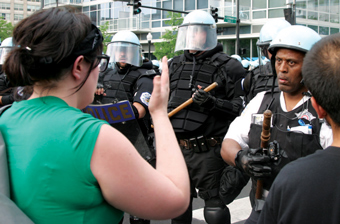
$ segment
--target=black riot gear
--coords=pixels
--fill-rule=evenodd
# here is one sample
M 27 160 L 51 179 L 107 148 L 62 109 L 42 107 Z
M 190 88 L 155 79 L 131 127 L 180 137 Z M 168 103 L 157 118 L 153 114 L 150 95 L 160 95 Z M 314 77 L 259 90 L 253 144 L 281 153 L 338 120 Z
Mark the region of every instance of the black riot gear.
M 245 75 L 245 71 L 241 63 L 222 52 L 223 48 L 220 43 L 216 47 L 208 51 L 202 51 L 191 53 L 186 49 L 182 55 L 174 57 L 169 63 L 170 85 L 170 93 L 168 107 L 169 112 L 176 108 L 184 102 L 191 98 L 194 102 L 170 118 L 172 124 L 183 153 L 188 169 L 192 185 L 192 197 L 196 196 L 195 188 L 199 189 L 198 195 L 205 201 L 204 215 L 206 220 L 209 224 L 216 223 L 226 224 L 230 223 L 230 217 L 229 210 L 225 205 L 219 194 L 220 188 L 220 181 L 223 171 L 227 165 L 222 159 L 220 154 L 221 144 L 231 122 L 238 115 L 242 105 L 242 93 L 240 81 Z M 190 206 L 187 211 L 182 215 L 172 220 L 172 224 L 190 223 L 192 218 L 192 212 Z M 218 83 L 217 87 L 207 93 L 202 90 L 214 82 Z M 234 194 L 227 200 L 232 201 L 238 195 Z

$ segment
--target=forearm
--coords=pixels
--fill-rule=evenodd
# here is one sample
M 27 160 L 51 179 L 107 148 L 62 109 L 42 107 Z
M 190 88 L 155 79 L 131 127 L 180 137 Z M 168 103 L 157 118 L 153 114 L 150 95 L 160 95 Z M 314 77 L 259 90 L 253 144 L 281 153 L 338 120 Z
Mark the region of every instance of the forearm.
M 166 176 L 185 194 L 189 194 L 189 188 L 190 184 L 189 181 L 188 172 L 182 172 L 187 169 L 182 153 L 180 149 L 171 124 L 169 119 L 167 115 L 158 116 L 153 116 L 153 121 L 155 134 L 157 159 L 156 165 L 156 169 L 160 172 Z
M 137 109 L 138 113 L 139 118 L 138 116 L 137 119 L 143 118 L 144 117 L 146 113 L 146 109 L 139 103 L 138 102 L 134 102 L 133 105 Z
M 225 162 L 232 166 L 236 166 L 235 162 L 235 158 L 238 151 L 242 149 L 239 143 L 232 139 L 227 138 L 225 139 L 224 140 L 222 144 L 221 153 L 221 155 L 222 157 Z
M 238 116 L 241 108 L 242 103 L 242 99 L 240 98 L 239 100 L 237 99 L 231 101 L 222 99 L 216 98 L 213 109 L 215 109 L 220 110 L 226 112 L 226 113 L 234 116 Z

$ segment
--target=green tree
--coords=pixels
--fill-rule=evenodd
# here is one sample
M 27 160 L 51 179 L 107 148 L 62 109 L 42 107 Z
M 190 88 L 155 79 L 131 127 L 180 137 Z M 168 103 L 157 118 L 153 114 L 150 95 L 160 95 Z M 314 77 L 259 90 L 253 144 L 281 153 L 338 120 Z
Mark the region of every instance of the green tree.
M 9 22 L 8 22 L 2 18 L 0 18 L 0 35 L 1 41 L 2 41 L 7 38 L 12 36 L 13 29 L 13 25 Z
M 101 31 L 104 39 L 103 42 L 103 47 L 104 45 L 103 52 L 107 53 L 106 52 L 108 43 L 112 42 L 111 41 L 112 35 L 108 33 L 109 23 L 109 21 L 105 22 L 105 24 L 99 26 L 99 28 Z
M 176 43 L 177 35 L 178 25 L 182 24 L 183 20 L 183 18 L 180 13 L 176 13 L 170 12 L 167 17 L 171 19 L 167 21 L 165 21 L 166 24 L 171 26 L 173 28 L 170 30 L 166 30 L 166 32 L 160 37 L 165 41 L 161 42 L 158 42 L 154 43 L 155 47 L 155 51 L 154 54 L 155 56 L 159 61 L 163 56 L 167 56 L 169 58 L 179 55 L 183 53 L 183 51 L 174 52 Z

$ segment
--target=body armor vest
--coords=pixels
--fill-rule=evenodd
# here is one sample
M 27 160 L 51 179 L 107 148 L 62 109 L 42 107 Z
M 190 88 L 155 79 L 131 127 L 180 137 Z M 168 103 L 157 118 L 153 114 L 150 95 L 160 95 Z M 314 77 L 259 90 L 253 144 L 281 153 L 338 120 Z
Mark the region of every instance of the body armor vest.
M 245 100 L 246 104 L 248 104 L 250 100 L 254 98 L 256 94 L 263 91 L 267 91 L 271 89 L 273 84 L 274 78 L 272 70 L 271 63 L 267 63 L 264 65 L 262 65 L 252 70 L 250 75 L 252 76 L 251 79 L 251 84 L 249 92 L 245 96 Z M 277 82 L 275 79 L 275 87 L 278 87 Z
M 123 75 L 119 74 L 117 70 L 113 70 L 108 74 L 104 76 L 103 82 L 104 88 L 106 92 L 106 96 L 103 96 L 102 101 L 103 104 L 110 103 L 115 100 L 124 100 L 128 99 L 130 101 L 128 102 L 133 102 L 133 98 L 134 88 L 136 82 L 141 75 L 145 73 L 148 69 L 144 69 L 140 68 L 136 69 L 131 69 L 131 68 Z
M 204 88 L 216 81 L 216 82 L 225 84 L 227 78 L 228 78 L 223 65 L 229 61 L 230 57 L 222 53 L 216 53 L 211 57 L 195 61 L 195 57 L 192 62 L 187 60 L 183 54 L 180 56 L 174 57 L 169 72 L 171 74 L 170 81 L 170 95 L 168 107 L 168 110 L 171 111 L 184 102 L 192 97 L 192 94 L 196 91 L 197 85 L 201 85 Z M 196 130 L 205 122 L 209 115 L 209 109 L 206 109 L 195 104 L 191 104 L 191 105 L 183 109 L 172 117 L 171 120 L 175 132 L 188 132 Z M 217 98 L 225 98 L 226 94 L 225 85 L 221 85 L 209 92 Z
M 270 130 L 270 142 L 276 140 L 279 144 L 279 148 L 285 152 L 287 158 L 281 158 L 285 161 L 280 162 L 275 169 L 278 170 L 282 169 L 284 165 L 301 157 L 303 157 L 313 153 L 317 150 L 322 149 L 320 142 L 320 137 L 321 123 L 316 112 L 312 106 L 310 99 L 305 102 L 301 105 L 293 110 L 288 112 L 283 111 L 280 104 L 280 92 L 277 87 L 271 97 L 271 90 L 265 93 L 263 100 L 259 109 L 258 114 L 263 114 L 266 109 L 270 105 L 268 109 L 272 111 L 272 126 Z M 251 124 L 249 135 L 249 148 L 259 148 L 261 144 L 261 140 L 260 138 L 262 130 L 262 125 Z M 312 124 L 312 134 L 307 134 L 300 132 L 287 131 L 287 127 L 293 127 L 300 126 L 299 119 L 303 120 L 305 124 Z M 264 189 L 269 190 L 275 177 L 270 178 L 264 178 L 263 185 Z M 254 202 L 256 187 L 256 180 L 252 179 L 252 191 L 250 195 L 252 205 Z M 307 109 L 310 114 L 309 115 L 316 117 L 312 120 L 305 119 L 308 115 L 301 116 L 296 115 Z

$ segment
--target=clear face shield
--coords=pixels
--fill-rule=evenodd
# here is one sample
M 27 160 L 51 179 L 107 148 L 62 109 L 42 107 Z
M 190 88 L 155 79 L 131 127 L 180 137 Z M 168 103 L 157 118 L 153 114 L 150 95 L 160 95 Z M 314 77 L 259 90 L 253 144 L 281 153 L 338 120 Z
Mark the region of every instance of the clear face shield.
M 143 62 L 142 60 L 141 53 L 141 47 L 138 45 L 126 42 L 115 42 L 108 44 L 108 45 L 106 54 L 110 56 L 109 67 L 113 67 L 112 65 L 117 62 L 125 64 L 130 64 L 136 66 L 141 66 Z
M 8 54 L 12 49 L 12 47 L 0 47 L 0 65 L 4 64 L 5 61 Z
M 259 40 L 257 42 L 257 49 L 259 60 L 259 65 L 263 65 L 265 64 L 267 59 L 269 60 L 268 48 L 269 48 L 270 43 L 268 42 L 262 43 L 261 44 Z
M 204 51 L 213 49 L 217 44 L 217 38 L 216 27 L 213 25 L 207 25 L 198 24 L 194 25 L 186 25 L 179 27 L 178 32 L 176 43 L 175 51 L 186 50 Z

